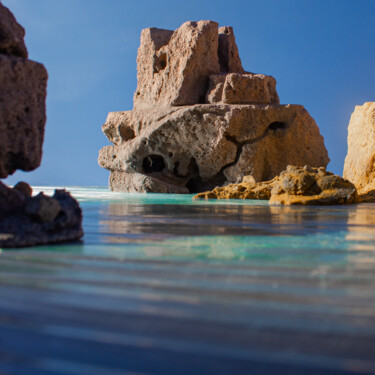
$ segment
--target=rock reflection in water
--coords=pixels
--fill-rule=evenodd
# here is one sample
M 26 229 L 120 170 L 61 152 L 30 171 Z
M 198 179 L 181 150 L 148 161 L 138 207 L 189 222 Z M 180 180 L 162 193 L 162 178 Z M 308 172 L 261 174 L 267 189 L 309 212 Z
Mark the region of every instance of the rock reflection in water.
M 182 256 L 192 258 L 236 259 L 261 257 L 273 259 L 289 257 L 294 260 L 298 259 L 310 262 L 323 262 L 331 257 L 334 262 L 347 263 L 347 250 L 356 249 L 359 245 L 356 237 L 349 237 L 357 234 L 358 226 L 350 224 L 355 220 L 364 220 L 365 230 L 370 231 L 374 226 L 375 217 L 366 215 L 363 206 L 312 207 L 302 206 L 275 206 L 247 204 L 233 202 L 214 204 L 200 202 L 188 204 L 156 204 L 140 202 L 136 203 L 116 201 L 102 206 L 99 226 L 108 244 L 138 245 L 138 252 L 142 252 L 147 256 Z M 368 245 L 375 244 L 373 237 Z
M 346 240 L 352 243 L 351 249 L 361 251 L 368 251 L 368 253 L 362 257 L 362 261 L 366 262 L 370 261 L 374 263 L 375 259 L 374 249 L 375 251 L 375 204 L 371 203 L 366 203 L 364 204 L 355 205 L 352 210 L 348 213 L 347 230 Z

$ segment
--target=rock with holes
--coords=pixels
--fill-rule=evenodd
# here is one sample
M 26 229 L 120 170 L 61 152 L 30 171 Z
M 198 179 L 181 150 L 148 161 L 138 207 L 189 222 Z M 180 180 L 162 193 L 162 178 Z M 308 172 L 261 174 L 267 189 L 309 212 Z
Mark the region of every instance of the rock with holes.
M 138 69 L 138 84 L 134 99 L 134 110 L 110 113 L 102 129 L 113 145 L 105 147 L 99 153 L 99 165 L 111 171 L 110 188 L 117 191 L 162 192 L 179 193 L 198 192 L 241 181 L 244 175 L 252 175 L 257 182 L 271 179 L 285 169 L 288 164 L 318 166 L 326 166 L 329 160 L 323 139 L 315 122 L 301 105 L 279 105 L 279 98 L 276 89 L 276 80 L 270 76 L 245 72 L 241 63 L 232 27 L 218 27 L 217 23 L 211 21 L 185 22 L 179 29 L 173 31 L 150 28 L 143 30 L 137 59 Z
M 365 201 L 375 201 L 375 102 L 368 102 L 361 106 L 356 106 L 354 111 L 351 117 L 348 129 L 348 150 L 344 167 L 344 177 L 354 183 L 358 190 L 360 195 L 364 195 Z
M 0 138 L 0 178 L 4 178 L 20 169 L 27 171 L 37 168 L 41 162 L 45 123 L 46 119 L 45 107 L 47 76 L 47 72 L 43 65 L 27 59 L 27 52 L 24 42 L 24 29 L 19 25 L 10 11 L 0 3 Z M 31 187 L 23 182 L 17 184 L 13 189 L 8 187 L 0 182 L 0 247 L 17 247 L 73 240 L 79 239 L 82 235 L 82 215 L 77 201 L 64 191 L 56 191 L 54 197 L 48 197 L 43 194 L 33 197 Z
M 118 178 L 110 177 L 111 190 L 133 191 L 160 191 L 160 187 L 152 190 L 152 186 L 166 185 L 164 192 L 183 192 L 180 187 L 186 187 L 191 193 L 211 189 L 216 186 L 240 181 L 244 175 L 253 175 L 256 181 L 263 181 L 271 179 L 285 169 L 288 164 L 308 164 L 316 167 L 327 164 L 328 156 L 324 146 L 323 139 L 314 121 L 301 105 L 274 106 L 244 105 L 221 105 L 206 105 L 184 106 L 161 112 L 155 109 L 140 113 L 136 117 L 136 112 L 125 112 L 110 114 L 105 130 L 109 139 L 115 145 L 104 147 L 99 153 L 99 164 L 117 176 L 119 172 L 126 172 L 120 183 Z M 147 180 L 156 179 L 158 184 L 141 184 L 138 188 L 134 185 L 135 179 L 129 177 L 132 173 L 147 176 Z M 132 139 L 122 140 L 120 132 L 128 127 L 127 134 L 133 134 Z
M 40 165 L 42 154 L 42 148 L 46 118 L 45 111 L 45 105 L 47 78 L 47 72 L 43 65 L 26 59 L 27 51 L 23 41 L 24 30 L 16 21 L 13 15 L 7 8 L 0 4 L 0 129 L 0 177 L 4 178 L 20 169 L 27 171 L 35 169 Z
M 223 72 L 244 72 L 234 38 L 233 30 L 229 28 L 218 28 L 218 23 L 211 21 L 200 21 L 198 22 L 187 22 L 175 31 L 153 28 L 144 29 L 141 34 L 141 43 L 137 55 L 138 83 L 134 98 L 134 108 L 141 108 L 151 107 L 155 105 L 190 105 L 198 103 L 204 103 L 207 89 L 208 77 L 212 74 L 217 74 Z
M 308 166 L 300 167 L 289 165 L 281 174 L 270 181 L 255 183 L 253 177 L 246 176 L 241 183 L 233 184 L 223 187 L 218 187 L 211 191 L 200 193 L 193 198 L 197 199 L 258 199 L 269 200 L 269 205 L 333 205 L 354 203 L 358 202 L 356 188 L 352 183 L 330 172 L 327 172 L 324 167 L 314 168 Z

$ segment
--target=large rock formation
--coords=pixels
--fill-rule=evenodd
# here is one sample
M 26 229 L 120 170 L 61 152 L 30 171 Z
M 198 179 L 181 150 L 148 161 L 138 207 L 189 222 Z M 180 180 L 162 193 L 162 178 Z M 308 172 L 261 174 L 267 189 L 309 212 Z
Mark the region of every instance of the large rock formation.
M 361 106 L 356 106 L 354 111 L 351 117 L 348 129 L 348 150 L 344 167 L 344 177 L 354 183 L 357 188 L 360 195 L 363 196 L 363 200 L 368 200 L 375 201 L 375 102 L 368 102 Z
M 0 127 L 0 178 L 4 178 L 13 173 L 18 169 L 29 171 L 38 167 L 41 161 L 44 132 L 44 127 L 46 119 L 45 110 L 45 103 L 47 79 L 47 72 L 43 65 L 27 59 L 27 51 L 23 39 L 25 33 L 23 28 L 18 24 L 10 11 L 0 4 Z
M 41 161 L 46 117 L 45 103 L 47 80 L 47 72 L 43 65 L 27 59 L 28 55 L 24 40 L 25 31 L 17 22 L 11 12 L 0 3 L 0 151 L 0 178 L 4 178 L 13 173 L 18 169 L 29 171 L 38 167 Z M 42 195 L 31 197 L 31 189 L 26 183 L 18 184 L 12 189 L 6 186 L 0 182 L 0 247 L 13 247 L 26 246 L 78 239 L 83 235 L 81 225 L 82 215 L 78 204 L 68 193 L 57 190 L 53 198 Z
M 279 105 L 279 98 L 276 89 L 276 80 L 270 76 L 245 72 L 241 63 L 232 28 L 227 26 L 219 28 L 215 21 L 185 22 L 179 29 L 174 31 L 151 28 L 142 31 L 137 61 L 138 67 L 138 85 L 134 97 L 134 109 L 130 111 L 109 113 L 103 132 L 114 145 L 105 147 L 99 153 L 99 165 L 111 171 L 110 188 L 116 191 L 162 192 L 179 193 L 199 192 L 218 186 L 241 181 L 243 176 L 251 174 L 258 181 L 270 180 L 291 164 L 297 165 L 326 166 L 329 160 L 323 139 L 315 122 L 301 105 Z
M 358 202 L 356 188 L 352 183 L 330 172 L 327 172 L 324 167 L 314 168 L 308 166 L 298 167 L 289 165 L 280 175 L 269 181 L 256 183 L 252 176 L 245 176 L 243 182 L 238 184 L 233 184 L 223 187 L 218 187 L 211 191 L 200 193 L 193 198 L 198 199 L 258 199 L 269 200 L 269 205 L 324 205 L 347 204 Z

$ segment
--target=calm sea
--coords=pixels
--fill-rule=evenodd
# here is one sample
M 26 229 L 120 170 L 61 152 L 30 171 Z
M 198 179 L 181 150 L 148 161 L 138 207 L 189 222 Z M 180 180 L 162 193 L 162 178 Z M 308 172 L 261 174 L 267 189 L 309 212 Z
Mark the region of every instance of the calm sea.
M 194 201 L 190 195 L 138 194 L 114 193 L 105 188 L 68 187 L 69 191 L 79 200 L 84 214 L 84 236 L 81 242 L 3 251 L 0 256 L 0 372 L 36 374 L 252 374 L 375 374 L 375 204 L 325 207 L 273 207 L 262 201 Z M 51 187 L 35 187 L 34 192 L 54 193 Z

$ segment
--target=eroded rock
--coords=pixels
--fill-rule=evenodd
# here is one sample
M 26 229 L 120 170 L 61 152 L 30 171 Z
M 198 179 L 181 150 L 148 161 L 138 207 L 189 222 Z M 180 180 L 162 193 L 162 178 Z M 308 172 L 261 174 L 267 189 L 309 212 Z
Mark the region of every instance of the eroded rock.
M 20 192 L 0 184 L 0 248 L 4 247 L 11 248 L 46 244 L 77 240 L 83 235 L 82 228 L 82 214 L 78 203 L 69 193 L 62 190 L 56 190 L 53 197 L 48 197 L 41 193 L 34 197 L 23 196 Z M 8 198 L 9 205 L 4 207 L 1 200 L 5 190 Z M 9 200 L 11 196 L 12 201 Z
M 220 27 L 213 21 L 185 22 L 179 29 L 173 31 L 150 28 L 143 30 L 137 59 L 138 69 L 138 84 L 134 99 L 134 110 L 110 113 L 102 130 L 114 145 L 105 147 L 99 153 L 99 165 L 111 171 L 110 188 L 116 191 L 146 191 L 179 193 L 198 192 L 241 181 L 244 175 L 252 175 L 258 182 L 272 179 L 285 169 L 288 164 L 318 166 L 326 166 L 329 160 L 323 139 L 315 122 L 301 105 L 279 105 L 279 98 L 276 89 L 276 80 L 270 76 L 245 72 L 241 63 L 232 27 Z
M 126 111 L 121 122 L 121 114 L 110 114 L 106 129 L 109 139 L 117 144 L 105 147 L 99 152 L 99 165 L 113 172 L 126 172 L 129 182 L 123 182 L 123 189 L 110 178 L 111 189 L 118 191 L 144 191 L 142 187 L 135 188 L 135 180 L 128 175 L 134 173 L 158 179 L 160 185 L 168 183 L 167 192 L 182 192 L 181 187 L 186 187 L 185 192 L 199 192 L 229 183 L 238 182 L 245 175 L 253 175 L 257 182 L 271 179 L 285 169 L 288 163 L 302 163 L 317 166 L 324 165 L 328 158 L 321 135 L 314 121 L 302 106 L 207 105 L 184 106 L 160 117 L 160 112 L 156 110 L 141 113 L 139 117 L 133 112 L 131 117 Z M 132 139 L 121 140 L 121 134 L 115 130 L 125 123 L 135 133 Z M 138 127 L 142 120 L 147 122 L 147 126 Z M 154 159 L 155 163 L 150 165 L 149 161 Z M 147 183 L 148 189 L 156 184 L 151 185 Z M 115 117 L 117 122 L 112 122 Z
M 39 166 L 41 162 L 43 141 L 44 137 L 44 129 L 46 118 L 45 109 L 45 105 L 47 78 L 47 73 L 43 65 L 32 61 L 17 57 L 11 56 L 0 55 L 0 130 L 1 134 L 0 141 L 0 177 L 4 178 L 13 173 L 18 169 L 26 171 L 33 170 Z
M 354 111 L 351 117 L 348 129 L 348 150 L 344 167 L 344 177 L 354 183 L 357 188 L 359 193 L 365 201 L 375 201 L 375 169 L 375 102 L 368 102 L 361 106 L 356 106 Z
M 9 9 L 4 6 L 0 3 L 0 54 L 7 55 L 16 56 L 24 58 L 28 58 L 28 53 L 24 41 L 25 31 L 23 27 L 17 22 L 14 16 Z
M 359 202 L 355 185 L 343 178 L 325 170 L 325 168 L 299 167 L 289 165 L 280 175 L 271 180 L 266 182 L 254 183 L 252 176 L 245 176 L 242 183 L 217 188 L 212 191 L 204 192 L 196 195 L 194 199 L 258 199 L 269 200 L 269 205 L 326 205 L 347 204 Z
M 23 40 L 25 32 L 23 28 L 19 25 L 10 11 L 0 3 L 0 153 L 0 178 L 4 178 L 13 173 L 18 169 L 29 171 L 38 167 L 41 161 L 46 117 L 45 108 L 47 77 L 47 72 L 43 65 L 27 59 L 27 51 Z M 13 189 L 6 186 L 0 182 L 0 247 L 12 247 L 27 246 L 78 239 L 82 236 L 81 211 L 77 202 L 67 192 L 56 192 L 53 198 L 48 197 L 41 194 L 36 197 L 31 197 L 33 191 L 27 183 L 19 183 Z

